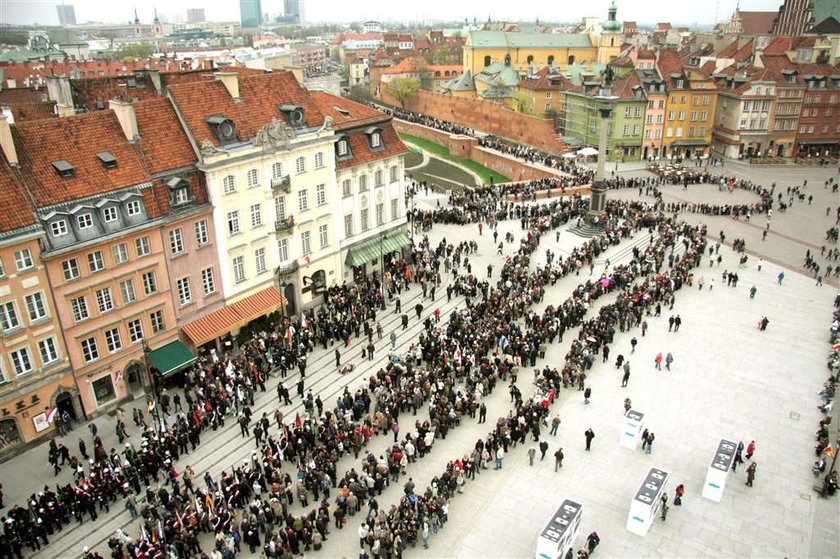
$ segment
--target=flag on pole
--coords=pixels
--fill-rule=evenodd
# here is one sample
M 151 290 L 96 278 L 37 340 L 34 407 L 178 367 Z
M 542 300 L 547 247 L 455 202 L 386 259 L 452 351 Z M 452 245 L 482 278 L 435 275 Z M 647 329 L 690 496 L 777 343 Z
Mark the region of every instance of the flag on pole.
M 57 407 L 53 407 L 48 413 L 46 417 L 46 420 L 48 424 L 53 422 L 56 416 L 58 411 Z
M 824 454 L 830 458 L 833 458 L 835 452 L 832 446 L 829 444 L 823 451 Z
M 307 254 L 304 258 L 306 265 L 307 269 L 310 266 L 311 260 L 310 256 L 308 255 Z
M 115 373 L 114 378 L 114 383 L 117 384 L 122 381 L 123 377 L 123 370 L 119 370 Z

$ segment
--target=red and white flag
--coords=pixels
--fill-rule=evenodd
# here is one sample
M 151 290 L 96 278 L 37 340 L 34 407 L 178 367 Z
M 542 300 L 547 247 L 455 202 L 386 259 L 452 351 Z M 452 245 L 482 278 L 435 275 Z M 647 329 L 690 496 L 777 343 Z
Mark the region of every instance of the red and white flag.
M 306 255 L 304 258 L 306 265 L 306 267 L 309 267 L 311 263 L 311 259 L 309 255 Z
M 52 407 L 54 408 L 51 408 L 46 417 L 47 424 L 48 423 L 52 423 L 56 416 L 58 411 L 57 407 Z

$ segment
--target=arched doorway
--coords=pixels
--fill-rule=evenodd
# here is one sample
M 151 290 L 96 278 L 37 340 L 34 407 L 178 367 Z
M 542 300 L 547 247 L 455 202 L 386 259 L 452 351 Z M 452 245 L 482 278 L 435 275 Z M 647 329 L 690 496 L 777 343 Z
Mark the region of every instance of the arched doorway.
M 56 397 L 55 404 L 58 410 L 58 415 L 63 415 L 66 411 L 74 421 L 77 421 L 77 415 L 73 403 L 73 396 L 68 392 L 62 392 Z
M 145 367 L 137 361 L 133 361 L 125 368 L 125 377 L 127 381 L 129 392 L 133 393 L 138 390 L 142 390 L 144 385 L 144 381 L 143 379 Z
M 0 420 L 0 451 L 10 446 L 12 446 L 21 442 L 21 437 L 16 420 L 10 418 Z
M 283 294 L 287 302 L 285 306 L 285 316 L 293 316 L 297 314 L 296 300 L 295 291 L 295 285 L 290 283 L 285 285 L 283 292 Z

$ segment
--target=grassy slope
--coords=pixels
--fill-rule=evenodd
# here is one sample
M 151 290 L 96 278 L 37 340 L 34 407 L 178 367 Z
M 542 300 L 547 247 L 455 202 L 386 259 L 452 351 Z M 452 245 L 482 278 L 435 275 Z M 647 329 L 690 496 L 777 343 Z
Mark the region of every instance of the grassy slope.
M 412 135 L 400 133 L 400 138 L 404 141 L 418 146 L 442 159 L 456 163 L 471 170 L 478 175 L 485 184 L 489 184 L 492 176 L 494 183 L 511 182 L 511 179 L 492 170 L 476 162 L 471 160 L 454 157 L 449 154 L 448 149 L 432 142 Z

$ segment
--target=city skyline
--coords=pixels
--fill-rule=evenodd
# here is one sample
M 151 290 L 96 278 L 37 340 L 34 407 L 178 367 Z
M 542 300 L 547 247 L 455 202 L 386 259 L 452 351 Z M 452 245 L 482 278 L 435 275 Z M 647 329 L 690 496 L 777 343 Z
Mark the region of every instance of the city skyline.
M 441 0 L 428 0 L 418 9 L 395 4 L 383 5 L 373 2 L 349 4 L 332 0 L 306 0 L 307 22 L 312 24 L 324 22 L 345 23 L 355 21 L 374 20 L 403 22 L 476 20 L 485 22 L 488 16 L 494 20 L 531 21 L 537 19 L 554 22 L 572 22 L 588 16 L 605 17 L 607 9 L 612 0 L 596 0 L 583 4 L 557 5 L 545 10 L 545 6 L 532 1 L 524 6 L 520 3 L 515 6 L 496 0 L 481 2 L 470 0 L 455 5 Z M 739 0 L 716 0 L 713 10 L 711 4 L 684 5 L 662 0 L 651 0 L 644 2 L 625 1 L 617 1 L 619 21 L 635 21 L 640 24 L 668 21 L 672 23 L 708 25 L 727 19 L 739 4 Z M 0 5 L 0 23 L 15 25 L 58 25 L 56 7 L 61 1 L 23 0 L 4 0 Z M 199 3 L 194 0 L 170 0 L 157 7 L 159 14 L 167 19 L 185 21 L 188 8 L 204 7 L 208 21 L 240 21 L 239 2 L 225 2 L 212 0 Z M 74 6 L 78 22 L 124 23 L 132 20 L 135 6 L 121 3 L 104 5 L 94 0 L 76 0 L 64 3 Z M 776 11 L 783 0 L 740 0 L 740 8 L 745 11 Z M 283 0 L 262 2 L 262 12 L 273 16 L 283 14 Z M 154 3 L 143 3 L 135 7 L 142 22 L 151 22 L 155 7 Z

